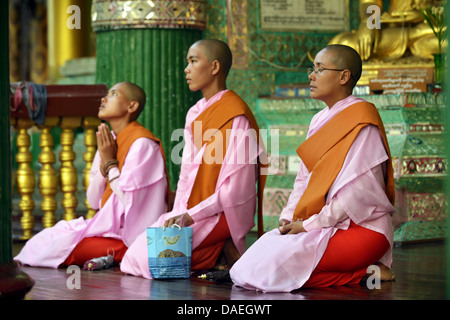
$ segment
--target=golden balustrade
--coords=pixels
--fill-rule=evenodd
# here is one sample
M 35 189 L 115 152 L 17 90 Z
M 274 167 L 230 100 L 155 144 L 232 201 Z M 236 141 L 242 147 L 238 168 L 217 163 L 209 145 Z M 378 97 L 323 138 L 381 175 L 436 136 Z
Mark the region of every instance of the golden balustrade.
M 76 169 L 73 163 L 76 156 L 73 150 L 74 140 L 74 130 L 81 125 L 81 118 L 77 117 L 63 117 L 61 123 L 62 132 L 60 138 L 60 143 L 62 147 L 60 155 L 61 166 L 60 169 L 60 185 L 63 193 L 62 206 L 65 209 L 64 220 L 71 220 L 76 218 L 75 210 L 78 203 L 75 193 L 77 189 L 77 184 L 78 182 Z
M 19 207 L 22 214 L 20 221 L 23 233 L 20 239 L 27 240 L 32 237 L 35 224 L 33 194 L 36 190 L 36 174 L 38 178 L 38 191 L 42 197 L 40 209 L 42 213 L 42 224 L 44 228 L 53 226 L 57 222 L 56 212 L 58 205 L 56 198 L 58 191 L 62 193 L 63 197 L 60 204 L 64 211 L 63 219 L 68 220 L 77 218 L 76 208 L 78 204 L 76 194 L 78 187 L 78 174 L 82 175 L 84 193 L 87 189 L 89 181 L 89 173 L 96 150 L 96 140 L 95 131 L 100 122 L 97 116 L 100 99 L 108 92 L 105 85 L 48 85 L 47 90 L 47 107 L 45 123 L 37 126 L 29 117 L 26 107 L 22 104 L 15 111 L 11 111 L 11 125 L 17 132 L 17 153 L 15 157 L 18 167 L 15 181 L 20 198 Z M 86 165 L 82 173 L 78 173 L 74 163 L 76 156 L 74 149 L 75 135 L 74 131 L 80 127 L 84 129 L 86 152 L 82 155 Z M 40 166 L 38 175 L 32 167 L 33 156 L 30 151 L 31 141 L 29 130 L 33 126 L 40 130 L 39 145 L 41 149 L 38 159 Z M 54 127 L 61 127 L 60 142 L 61 150 L 59 154 L 60 166 L 59 171 L 54 168 L 57 159 L 53 150 L 55 143 L 51 132 Z M 86 200 L 86 211 L 85 218 L 91 218 L 95 215 L 96 211 L 90 208 Z
M 32 195 L 34 191 L 36 182 L 34 172 L 31 167 L 32 155 L 29 149 L 31 142 L 30 136 L 28 135 L 27 131 L 34 123 L 29 119 L 19 118 L 16 122 L 15 126 L 18 131 L 17 140 L 18 153 L 16 155 L 16 160 L 18 164 L 17 177 L 17 185 L 18 191 L 21 196 L 21 200 L 19 203 L 19 207 L 22 212 L 21 223 L 24 232 L 21 239 L 29 239 L 32 235 L 32 231 L 35 224 L 34 218 L 32 215 L 35 205 Z
M 53 137 L 50 132 L 51 132 L 52 128 L 58 125 L 60 121 L 58 117 L 47 117 L 45 121 L 44 125 L 39 126 L 42 132 L 40 138 L 40 142 L 41 152 L 38 159 L 42 166 L 42 167 L 39 173 L 39 188 L 43 198 L 41 205 L 41 208 L 44 213 L 42 220 L 44 228 L 53 226 L 56 222 L 55 212 L 57 208 L 57 203 L 55 198 L 58 188 L 58 183 L 56 171 L 53 166 L 56 161 L 56 157 L 52 150 L 54 144 Z

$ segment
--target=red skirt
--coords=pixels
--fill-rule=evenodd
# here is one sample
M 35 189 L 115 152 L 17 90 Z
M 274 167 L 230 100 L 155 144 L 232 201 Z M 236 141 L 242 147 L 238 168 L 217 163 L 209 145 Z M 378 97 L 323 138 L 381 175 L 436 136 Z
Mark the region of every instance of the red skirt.
M 83 266 L 85 262 L 91 259 L 105 256 L 114 252 L 114 259 L 115 263 L 119 263 L 122 259 L 127 249 L 124 243 L 120 240 L 112 238 L 98 237 L 89 237 L 83 239 L 66 259 L 62 265 L 65 266 L 76 265 Z M 209 269 L 214 267 L 226 240 L 232 237 L 224 214 L 222 214 L 217 224 L 208 236 L 202 242 L 199 246 L 192 251 L 191 258 L 191 270 Z
M 389 242 L 383 234 L 379 233 L 357 225 L 352 221 L 347 230 L 338 230 L 335 234 L 329 241 L 327 248 L 319 263 L 303 287 L 324 287 L 351 284 L 358 284 L 367 273 L 367 268 L 378 261 L 386 252 L 390 246 Z
M 81 240 L 74 249 L 71 253 L 66 259 L 62 265 L 67 266 L 74 265 L 83 266 L 85 262 L 91 259 L 106 256 L 109 254 L 114 254 L 114 259 L 115 263 L 119 263 L 122 259 L 125 253 L 128 249 L 122 240 L 112 238 L 100 237 L 89 237 Z
M 215 266 L 216 262 L 219 257 L 224 245 L 225 241 L 229 238 L 231 238 L 231 236 L 227 222 L 223 212 L 218 222 L 214 228 L 211 232 L 202 242 L 199 246 L 192 251 L 191 260 L 191 269 L 194 270 L 210 269 Z

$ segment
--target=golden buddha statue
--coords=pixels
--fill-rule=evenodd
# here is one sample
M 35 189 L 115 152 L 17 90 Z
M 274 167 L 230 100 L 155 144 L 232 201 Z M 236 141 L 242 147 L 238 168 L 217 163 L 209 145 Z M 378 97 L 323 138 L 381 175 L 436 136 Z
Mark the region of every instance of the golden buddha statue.
M 438 52 L 438 41 L 432 30 L 425 21 L 420 11 L 428 6 L 432 5 L 433 0 L 391 0 L 388 11 L 384 12 L 382 8 L 383 0 L 359 0 L 359 12 L 361 20 L 359 28 L 353 31 L 340 33 L 331 40 L 329 44 L 344 44 L 352 47 L 359 52 L 363 61 L 366 61 L 373 58 L 385 61 L 395 60 L 411 54 L 411 55 L 420 59 L 433 59 L 433 54 Z M 380 9 L 381 15 L 379 28 L 369 28 L 367 21 L 375 12 L 370 10 L 367 14 L 367 8 L 372 5 L 377 5 Z

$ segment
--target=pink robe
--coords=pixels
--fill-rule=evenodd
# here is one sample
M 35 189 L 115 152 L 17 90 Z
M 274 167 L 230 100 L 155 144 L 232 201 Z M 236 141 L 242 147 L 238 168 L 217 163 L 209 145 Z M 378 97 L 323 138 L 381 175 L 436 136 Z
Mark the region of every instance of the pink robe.
M 187 112 L 184 134 L 185 144 L 182 157 L 181 168 L 173 210 L 163 215 L 153 226 L 162 226 L 169 217 L 176 216 L 187 212 L 193 219 L 195 223 L 189 227 L 193 227 L 193 250 L 197 247 L 211 232 L 219 220 L 221 212 L 225 212 L 227 221 L 234 244 L 242 254 L 245 249 L 245 237 L 254 225 L 254 215 L 256 208 L 257 157 L 264 151 L 257 146 L 244 161 L 237 161 L 246 150 L 245 136 L 241 133 L 246 133 L 251 129 L 250 124 L 245 116 L 234 117 L 230 136 L 237 136 L 236 143 L 230 143 L 227 149 L 223 163 L 220 171 L 215 193 L 191 209 L 187 210 L 187 204 L 201 160 L 204 155 L 206 143 L 199 151 L 194 145 L 191 124 L 204 110 L 220 99 L 227 89 L 218 93 L 207 101 L 203 98 Z M 144 232 L 139 236 L 126 253 L 121 263 L 121 270 L 126 273 L 151 279 L 148 264 L 146 233 Z M 251 144 L 256 143 L 256 140 L 252 140 Z M 253 138 L 252 134 L 246 136 Z
M 111 185 L 113 192 L 105 204 L 92 219 L 87 220 L 82 217 L 69 221 L 61 220 L 53 227 L 44 229 L 29 240 L 21 251 L 14 259 L 25 265 L 56 268 L 64 261 L 82 239 L 88 237 L 109 237 L 122 240 L 126 246 L 130 246 L 139 234 L 150 224 L 157 220 L 161 214 L 167 211 L 167 181 L 165 173 L 163 157 L 158 143 L 148 138 L 139 138 L 132 145 L 129 150 L 119 178 L 113 181 Z M 88 202 L 93 209 L 99 209 L 106 185 L 106 180 L 99 171 L 100 158 L 97 151 L 90 173 L 90 182 L 87 194 Z M 110 179 L 118 174 L 119 170 L 110 170 Z
M 300 288 L 307 281 L 326 250 L 328 242 L 338 229 L 347 230 L 351 220 L 358 225 L 383 234 L 390 243 L 390 248 L 379 261 L 388 267 L 392 264 L 393 230 L 391 216 L 395 210 L 385 193 L 384 173 L 385 163 L 388 158 L 382 138 L 377 127 L 370 125 L 362 129 L 351 147 L 344 162 L 343 167 L 328 192 L 326 204 L 321 211 L 303 222 L 305 232 L 293 235 L 281 235 L 278 229 L 273 229 L 255 242 L 235 264 L 230 271 L 230 275 L 235 285 L 251 290 L 258 290 L 266 292 L 288 292 Z M 281 212 L 280 219 L 292 220 L 295 208 L 309 181 L 310 175 L 302 161 L 287 206 Z M 315 115 L 311 122 L 308 137 L 316 132 L 335 115 L 349 106 L 363 99 L 350 96 L 335 104 L 331 109 L 326 108 Z

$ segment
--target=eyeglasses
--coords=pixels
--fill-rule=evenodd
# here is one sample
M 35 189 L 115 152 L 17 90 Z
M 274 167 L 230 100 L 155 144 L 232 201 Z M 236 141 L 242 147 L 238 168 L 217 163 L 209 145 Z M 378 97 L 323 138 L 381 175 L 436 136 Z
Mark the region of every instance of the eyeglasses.
M 320 67 L 311 67 L 313 68 L 308 68 L 307 71 L 308 77 L 313 71 L 316 74 L 320 74 L 321 72 L 325 70 L 334 71 L 344 71 L 349 69 L 335 69 Z M 350 73 L 352 79 L 355 81 L 355 80 L 352 74 Z

